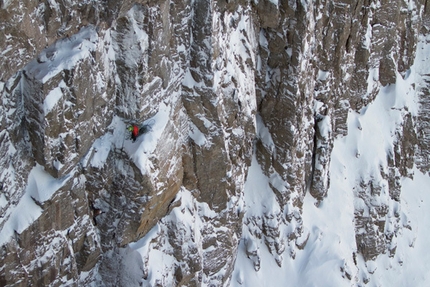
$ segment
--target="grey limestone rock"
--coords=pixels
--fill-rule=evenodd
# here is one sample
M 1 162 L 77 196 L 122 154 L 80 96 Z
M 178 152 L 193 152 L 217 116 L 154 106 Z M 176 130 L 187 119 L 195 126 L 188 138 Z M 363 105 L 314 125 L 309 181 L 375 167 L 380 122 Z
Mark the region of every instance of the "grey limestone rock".
M 0 192 L 0 231 L 3 235 L 0 252 L 0 285 L 23 286 L 121 286 L 142 284 L 148 277 L 148 254 L 141 257 L 129 247 L 149 234 L 153 236 L 148 246 L 172 258 L 174 264 L 159 271 L 165 279 L 156 286 L 225 286 L 229 284 L 240 242 L 246 241 L 246 253 L 257 273 L 260 268 L 260 253 L 252 241 L 262 238 L 279 267 L 287 255 L 294 259 L 297 250 L 305 249 L 310 232 L 303 230 L 303 200 L 308 191 L 320 205 L 331 187 L 329 170 L 334 139 L 348 134 L 347 113 L 361 110 L 374 100 L 381 86 L 393 84 L 399 75 L 405 77 L 413 62 L 419 34 L 428 34 L 429 12 L 425 1 L 415 1 L 411 8 L 403 1 L 329 1 L 208 0 L 190 1 L 61 1 L 14 1 L 0 1 Z M 394 254 L 396 250 L 393 238 L 402 227 L 401 218 L 385 204 L 375 204 L 372 199 L 383 196 L 389 202 L 400 202 L 401 176 L 413 176 L 409 171 L 415 162 L 423 172 L 429 170 L 428 84 L 418 88 L 422 108 L 417 118 L 406 110 L 403 129 L 398 131 L 394 154 L 387 154 L 388 165 L 375 174 L 363 176 L 353 193 L 365 203 L 354 211 L 357 249 L 350 252 L 371 260 L 384 253 Z M 270 189 L 280 208 L 260 214 L 247 214 L 244 189 L 253 156 L 269 180 Z M 126 123 L 145 122 L 161 114 L 167 118 L 153 149 L 145 152 L 145 166 L 133 156 L 131 142 L 124 138 Z M 6 233 L 11 219 L 22 202 L 28 198 L 41 212 L 23 228 Z M 31 188 L 32 170 L 43 169 L 48 179 L 62 184 L 47 198 L 34 198 Z M 342 275 L 352 281 L 351 269 L 345 264 Z M 180 214 L 192 219 L 194 226 L 181 221 Z M 380 178 L 388 180 L 388 187 L 381 185 Z M 129 270 L 131 262 L 137 262 L 135 269 Z

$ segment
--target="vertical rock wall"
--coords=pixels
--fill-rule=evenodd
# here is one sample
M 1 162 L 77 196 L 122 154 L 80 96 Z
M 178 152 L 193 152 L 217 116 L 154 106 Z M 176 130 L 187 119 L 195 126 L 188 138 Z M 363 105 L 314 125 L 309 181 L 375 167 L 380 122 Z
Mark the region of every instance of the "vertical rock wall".
M 330 185 L 329 167 L 334 138 L 348 134 L 347 117 L 353 111 L 360 111 L 374 100 L 381 87 L 395 83 L 397 77 L 404 77 L 412 64 L 419 32 L 427 33 L 423 22 L 428 14 L 422 0 L 409 5 L 402 1 L 227 1 L 199 0 L 178 2 L 167 1 L 43 1 L 36 3 L 3 0 L 0 9 L 0 50 L 0 90 L 2 97 L 0 108 L 0 186 L 1 244 L 0 285 L 85 285 L 122 286 L 143 283 L 165 286 L 228 286 L 240 240 L 247 241 L 247 253 L 258 272 L 260 257 L 252 242 L 262 238 L 279 266 L 287 255 L 294 259 L 296 250 L 305 248 L 307 235 L 303 228 L 302 212 L 304 195 L 308 192 L 320 203 L 324 201 Z M 387 202 L 399 202 L 400 176 L 409 176 L 415 155 L 421 169 L 428 170 L 426 112 L 427 87 L 422 87 L 422 110 L 418 119 L 406 110 L 402 130 L 397 131 L 398 140 L 385 166 L 373 174 L 362 174 L 354 195 L 365 203 L 355 210 L 357 252 L 368 261 L 383 253 L 396 253 L 392 234 L 400 227 Z M 244 186 L 253 157 L 269 180 L 270 192 L 262 197 L 274 195 L 279 209 L 266 210 L 260 214 L 247 212 L 251 203 L 245 201 Z M 125 138 L 125 127 L 132 122 L 146 123 L 150 130 L 143 140 L 154 144 L 142 150 Z M 155 250 L 171 259 L 150 283 L 150 253 Z M 33 173 L 41 170 L 48 181 L 57 183 L 55 190 L 48 192 L 45 186 L 34 188 Z M 133 243 L 151 237 L 150 248 L 141 257 L 133 248 Z M 19 214 L 26 201 L 39 212 L 23 222 Z M 386 198 L 378 205 L 371 199 Z M 130 265 L 138 266 L 127 272 Z

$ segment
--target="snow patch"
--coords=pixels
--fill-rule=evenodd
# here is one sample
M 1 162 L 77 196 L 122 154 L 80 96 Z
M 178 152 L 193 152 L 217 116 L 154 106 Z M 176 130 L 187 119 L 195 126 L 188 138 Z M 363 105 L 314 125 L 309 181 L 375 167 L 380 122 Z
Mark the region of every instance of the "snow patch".
M 112 122 L 107 129 L 108 131 L 106 134 L 96 140 L 85 157 L 81 160 L 81 164 L 84 168 L 89 164 L 94 167 L 101 168 L 106 162 L 113 147 L 125 151 L 139 168 L 143 174 L 147 174 L 151 169 L 152 164 L 151 159 L 159 141 L 160 140 L 168 122 L 171 108 L 165 104 L 161 103 L 157 114 L 141 123 L 139 127 L 147 126 L 148 128 L 146 132 L 138 137 L 136 141 L 132 143 L 127 130 L 127 125 L 123 119 L 117 116 L 113 118 Z
M 257 114 L 256 116 L 256 120 L 257 134 L 259 138 L 265 146 L 269 150 L 272 152 L 276 151 L 274 142 L 272 138 L 269 130 L 265 125 L 261 116 Z
M 3 0 L 2 3 L 1 7 L 0 7 L 1 9 L 5 9 L 6 10 L 9 6 L 12 1 L 13 0 Z
M 44 167 L 38 164 L 32 169 L 29 175 L 28 181 L 28 185 L 26 191 L 26 193 L 37 201 L 42 203 L 51 198 L 54 193 L 64 185 L 66 181 L 70 178 L 70 174 L 62 178 L 58 179 L 55 178 L 45 171 Z
M 98 40 L 97 33 L 94 26 L 89 26 L 81 29 L 77 34 L 58 41 L 54 44 L 42 51 L 42 53 L 34 60 L 29 63 L 24 69 L 28 75 L 32 75 L 35 79 L 45 83 L 63 70 L 71 70 L 82 60 L 90 56 L 92 51 L 96 50 L 96 44 Z
M 62 89 L 62 88 L 66 87 L 66 84 L 63 82 L 65 81 L 61 81 L 58 87 L 55 88 L 49 92 L 44 101 L 43 105 L 44 115 L 46 116 L 55 106 L 61 98 L 63 96 Z
M 190 121 L 189 122 L 189 129 L 190 127 L 189 135 L 190 137 L 197 145 L 202 146 L 206 145 L 208 142 L 205 136 L 198 128 L 195 124 Z
M 106 161 L 113 145 L 114 138 L 113 134 L 109 133 L 107 133 L 95 141 L 91 149 L 92 153 L 93 151 L 93 156 L 91 160 L 91 166 L 99 168 L 102 168 Z M 124 124 L 124 128 L 125 130 L 125 126 Z
M 330 72 L 328 71 L 319 70 L 318 73 L 317 80 L 322 81 L 326 81 L 329 76 L 330 76 Z
M 264 174 L 257 160 L 255 154 L 252 159 L 251 165 L 248 171 L 248 175 L 247 180 L 245 186 L 245 203 L 247 206 L 247 210 L 246 215 L 249 216 L 254 215 L 259 216 L 270 213 L 275 214 L 279 213 L 281 209 L 276 199 L 275 195 L 272 191 L 269 184 L 269 180 Z
M 158 143 L 161 138 L 169 119 L 171 108 L 164 103 L 161 103 L 158 110 L 157 114 L 153 117 L 145 121 L 142 125 L 151 125 L 151 129 L 146 133 L 142 135 L 137 138 L 136 142 L 126 141 L 124 145 L 125 150 L 130 156 L 133 160 L 137 167 L 141 170 L 142 174 L 146 174 L 151 171 L 152 163 L 150 159 L 156 148 Z
M 56 179 L 46 172 L 42 166 L 37 164 L 31 171 L 28 178 L 28 184 L 23 196 L 21 198 L 16 206 L 10 208 L 6 213 L 0 235 L 0 245 L 2 245 L 9 241 L 15 232 L 20 233 L 30 226 L 33 222 L 39 218 L 43 211 L 39 204 L 36 204 L 35 200 L 40 203 L 42 203 L 50 199 L 54 194 L 58 190 L 65 184 L 70 177 L 70 174 L 60 179 Z

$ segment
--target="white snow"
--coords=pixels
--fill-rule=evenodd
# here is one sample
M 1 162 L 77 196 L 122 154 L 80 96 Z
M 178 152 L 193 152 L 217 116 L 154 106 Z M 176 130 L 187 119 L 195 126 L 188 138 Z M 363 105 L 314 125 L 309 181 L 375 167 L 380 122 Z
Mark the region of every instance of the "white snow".
M 321 136 L 326 137 L 324 138 L 329 138 L 330 135 L 332 131 L 330 121 L 331 123 L 331 117 L 329 116 L 325 116 L 318 124 L 319 129 Z
M 43 108 L 45 117 L 51 110 L 52 110 L 61 98 L 63 95 L 61 88 L 66 86 L 67 85 L 63 82 L 65 81 L 61 81 L 58 87 L 55 88 L 49 92 L 44 101 Z
M 66 183 L 70 176 L 58 179 L 54 178 L 45 171 L 43 167 L 37 164 L 30 173 L 28 179 L 28 184 L 24 194 L 21 198 L 16 206 L 13 206 L 8 209 L 4 218 L 3 224 L 0 235 L 0 246 L 9 241 L 15 232 L 20 233 L 37 220 L 42 213 L 42 209 L 35 201 L 42 203 L 51 198 L 55 192 L 59 189 Z
M 421 75 L 429 73 L 428 60 L 430 53 L 430 45 L 419 42 L 415 64 L 403 78 L 398 74 L 396 84 L 379 88 L 379 70 L 371 68 L 368 79 L 368 96 L 378 88 L 379 92 L 374 101 L 359 112 L 350 110 L 348 116 L 348 135 L 335 139 L 330 166 L 330 187 L 327 197 L 316 207 L 316 200 L 309 194 L 305 195 L 302 215 L 304 232 L 296 242 L 287 243 L 282 236 L 289 229 L 294 228 L 294 220 L 279 227 L 281 238 L 280 244 L 301 244 L 307 242 L 303 250 L 296 250 L 294 259 L 289 256 L 287 246 L 283 254 L 272 255 L 264 239 L 257 236 L 252 224 L 243 226 L 243 236 L 239 246 L 230 286 L 348 286 L 361 284 L 364 277 L 370 280 L 370 286 L 426 286 L 430 279 L 430 254 L 427 250 L 430 242 L 430 190 L 430 177 L 414 168 L 410 171 L 414 178 L 403 178 L 400 204 L 392 200 L 387 195 L 388 184 L 379 172 L 387 170 L 387 156 L 394 153 L 395 142 L 406 114 L 418 115 L 417 91 L 420 86 Z M 161 233 L 166 232 L 164 222 L 168 220 L 184 226 L 184 234 L 193 237 L 197 244 L 201 243 L 202 218 L 216 217 L 216 213 L 205 203 L 197 202 L 192 193 L 182 187 L 178 194 L 181 205 L 174 209 L 140 240 L 130 244 L 121 251 L 131 281 L 152 286 L 161 282 L 173 282 L 174 267 L 178 264 L 172 254 L 172 250 L 158 250 L 155 241 Z M 401 216 L 401 228 L 395 239 L 396 253 L 392 259 L 385 253 L 372 261 L 365 262 L 360 255 L 354 257 L 353 253 L 356 249 L 354 210 L 369 212 L 364 201 L 356 197 L 355 189 L 361 180 L 368 181 L 372 179 L 381 182 L 382 195 L 374 199 L 379 204 L 384 203 Z M 104 167 L 112 148 L 123 149 L 144 174 L 150 174 L 152 169 L 152 157 L 163 137 L 172 111 L 168 104 L 160 103 L 154 116 L 141 123 L 151 128 L 134 142 L 127 139 L 127 122 L 118 116 L 114 118 L 106 134 L 96 140 L 81 162 L 83 166 Z M 9 241 L 15 232 L 20 233 L 30 226 L 42 213 L 41 205 L 52 197 L 66 183 L 70 176 L 56 179 L 47 173 L 42 166 L 36 165 L 29 174 L 26 188 L 23 195 L 15 205 L 8 207 L 1 221 L 0 246 Z M 97 41 L 97 33 L 93 27 L 83 29 L 76 35 L 58 42 L 43 51 L 38 58 L 26 66 L 26 72 L 44 83 L 65 69 L 70 69 L 94 52 Z M 265 175 L 254 154 L 250 167 L 243 197 L 243 208 L 246 218 L 254 217 L 258 220 L 265 220 L 268 226 L 277 224 L 277 216 L 284 216 L 272 187 L 284 193 L 287 185 L 277 173 Z M 248 83 L 247 76 L 235 62 L 235 52 L 244 59 L 254 55 L 246 49 L 251 49 L 257 40 L 245 37 L 240 31 L 248 29 L 250 19 L 243 16 L 229 43 L 234 49 L 226 56 L 228 75 L 236 75 L 239 82 Z M 137 12 L 132 9 L 128 16 L 132 19 L 139 50 L 148 50 L 148 36 L 139 27 L 141 19 Z M 258 137 L 266 147 L 274 152 L 275 145 L 270 132 L 257 114 L 256 125 Z M 62 97 L 62 83 L 46 95 L 43 105 L 45 115 L 51 111 Z M 197 145 L 211 145 L 205 135 L 190 121 L 189 135 Z M 322 135 L 327 137 L 331 131 L 331 119 L 328 115 L 319 124 Z M 192 88 L 197 84 L 188 70 L 183 81 L 184 86 Z M 253 259 L 247 255 L 252 251 L 261 259 L 260 269 L 256 271 Z M 369 24 L 364 43 L 366 48 L 371 49 L 371 28 Z M 330 76 L 329 72 L 319 70 L 317 79 L 324 81 Z M 0 208 L 6 207 L 8 203 L 5 195 L 0 193 Z M 211 122 L 202 116 L 201 120 L 209 131 L 213 127 Z M 256 109 L 256 103 L 250 103 L 247 111 L 250 116 Z M 243 100 L 248 96 L 246 87 L 237 94 Z M 147 279 L 139 278 L 145 266 L 149 270 Z M 238 128 L 231 131 L 238 136 L 243 135 L 243 130 Z M 341 276 L 343 272 L 352 276 L 352 281 Z M 260 44 L 268 42 L 260 32 Z M 114 60 L 114 51 L 110 47 L 109 58 Z M 214 82 L 221 81 L 221 74 L 216 74 Z M 288 205 L 287 212 L 292 212 L 294 206 Z M 191 247 L 188 243 L 183 245 L 184 251 Z M 133 65 L 135 61 L 131 55 L 128 59 Z M 258 59 L 251 58 L 252 62 L 258 65 Z M 282 263 L 282 268 L 277 263 L 274 257 Z M 277 0 L 270 0 L 275 5 L 279 4 Z M 0 91 L 5 85 L 0 81 Z M 7 6 L 10 1 L 5 1 L 3 5 Z M 394 228 L 389 223 L 386 228 Z
M 143 125 L 147 124 L 151 126 L 150 131 L 138 137 L 135 143 L 133 143 L 130 141 L 126 141 L 124 146 L 125 150 L 130 156 L 139 168 L 143 174 L 147 174 L 151 169 L 152 164 L 150 160 L 150 156 L 155 150 L 168 122 L 171 108 L 162 102 L 159 107 L 158 112 L 155 116 L 145 121 Z
M 207 140 L 204 134 L 199 130 L 197 126 L 190 121 L 189 122 L 190 131 L 189 134 L 190 138 L 198 145 L 200 146 L 204 146 L 207 142 Z
M 12 1 L 10 0 L 5 0 L 3 1 L 2 2 L 2 7 L 1 8 L 6 10 Z
M 161 103 L 158 108 L 158 112 L 152 117 L 146 120 L 142 123 L 136 123 L 141 127 L 147 124 L 148 128 L 146 133 L 139 136 L 135 142 L 130 141 L 126 122 L 121 118 L 117 116 L 114 117 L 112 122 L 108 128 L 108 132 L 104 135 L 95 141 L 87 155 L 82 159 L 81 164 L 85 167 L 89 164 L 94 167 L 100 168 L 105 164 L 110 152 L 112 148 L 123 149 L 134 162 L 144 175 L 151 171 L 152 164 L 151 159 L 159 141 L 162 139 L 162 135 L 168 122 L 171 108 L 164 103 Z
M 364 284 L 362 280 L 370 280 L 369 286 L 425 286 L 430 278 L 430 255 L 426 250 L 428 245 L 430 218 L 426 210 L 430 210 L 430 193 L 426 187 L 430 185 L 430 178 L 416 169 L 410 171 L 414 178 L 403 178 L 401 200 L 399 204 L 388 197 L 388 183 L 379 173 L 388 169 L 387 155 L 393 154 L 396 137 L 400 135 L 405 115 L 409 112 L 414 116 L 418 115 L 417 92 L 421 74 L 425 74 L 428 69 L 425 54 L 429 54 L 425 47 L 420 46 L 423 54 L 417 53 L 416 63 L 404 78 L 398 75 L 396 84 L 380 88 L 378 70 L 371 69 L 368 80 L 368 95 L 379 89 L 376 99 L 357 113 L 350 109 L 348 116 L 348 135 L 335 139 L 330 166 L 330 187 L 327 197 L 316 207 L 316 201 L 309 193 L 305 196 L 302 215 L 304 232 L 297 240 L 289 243 L 282 235 L 294 227 L 294 222 L 279 226 L 281 237 L 279 244 L 284 246 L 284 254 L 272 255 L 264 238 L 257 236 L 259 231 L 250 223 L 244 226 L 230 286 L 358 286 Z M 389 204 L 391 212 L 399 212 L 402 226 L 394 241 L 397 246 L 395 257 L 390 259 L 388 254 L 381 255 L 373 261 L 365 262 L 361 255 L 357 253 L 354 210 L 362 209 L 368 213 L 365 202 L 356 196 L 355 189 L 360 181 L 376 180 L 382 184 L 381 196 L 373 198 L 377 204 Z M 171 213 L 159 223 L 142 239 L 128 247 L 138 252 L 149 272 L 147 279 L 142 281 L 144 286 L 150 286 L 158 282 L 170 282 L 176 261 L 171 255 L 173 249 L 161 250 L 156 246 L 155 239 L 164 232 L 163 220 L 170 220 L 183 225 L 193 231 L 194 241 L 199 242 L 201 235 L 198 230 L 203 225 L 199 216 L 215 216 L 206 204 L 197 204 L 189 191 L 181 190 L 178 196 L 181 200 L 181 206 L 173 209 Z M 277 224 L 277 216 L 284 216 L 271 186 L 283 192 L 287 185 L 277 173 L 268 176 L 264 174 L 254 155 L 248 174 L 242 208 L 245 212 L 245 218 L 253 217 L 258 221 L 264 220 L 268 227 Z M 142 137 L 142 143 L 128 144 L 128 152 L 144 171 L 148 169 L 146 151 L 154 150 L 156 141 L 148 141 L 146 148 L 141 144 L 145 141 Z M 268 129 L 257 114 L 256 119 L 257 135 L 266 147 L 274 150 L 274 143 Z M 207 144 L 207 138 L 194 124 L 190 123 L 189 136 L 199 145 Z M 326 137 L 332 132 L 330 115 L 319 121 L 320 132 Z M 305 243 L 304 250 L 295 249 L 294 260 L 288 253 L 290 246 Z M 161 128 L 168 112 L 162 108 L 157 117 Z M 192 87 L 196 84 L 189 73 L 184 80 L 185 86 Z M 323 81 L 330 76 L 328 72 L 319 71 L 318 78 Z M 253 252 L 260 258 L 259 271 L 255 268 L 257 257 L 249 256 Z M 395 228 L 387 216 L 386 230 Z M 211 123 L 202 118 L 206 128 L 211 129 Z M 286 206 L 287 214 L 294 211 L 294 206 Z M 235 67 L 229 63 L 229 73 L 234 73 Z M 128 264 L 138 260 L 134 256 Z M 275 261 L 282 263 L 281 268 Z M 162 277 L 167 272 L 169 277 Z
M 257 133 L 258 137 L 261 141 L 266 147 L 267 148 L 274 153 L 276 151 L 274 142 L 268 128 L 265 125 L 260 115 L 256 114 L 256 125 Z M 275 156 L 276 159 L 276 153 L 274 156 Z
M 71 177 L 68 175 L 63 178 L 57 179 L 53 177 L 45 171 L 43 167 L 38 164 L 32 169 L 29 175 L 27 188 L 26 193 L 33 198 L 39 202 L 44 202 L 52 197 L 53 194 L 64 185 L 64 183 Z
M 38 57 L 38 58 L 29 63 L 25 68 L 26 73 L 43 83 L 45 83 L 60 72 L 64 70 L 70 70 L 76 66 L 78 62 L 88 57 L 96 48 L 96 43 L 98 39 L 97 33 L 94 27 L 88 26 L 89 27 L 82 28 L 80 32 L 68 38 L 57 41 L 57 42 L 44 50 Z
M 363 45 L 365 49 L 370 50 L 371 48 L 372 31 L 372 25 L 369 23 L 367 26 L 367 28 L 364 41 L 363 40 Z
M 189 69 L 185 72 L 184 77 L 182 83 L 185 87 L 187 87 L 191 89 L 195 87 L 201 87 L 202 85 L 202 83 L 197 83 L 193 77 L 191 71 L 190 73 Z
M 326 81 L 330 74 L 330 72 L 328 71 L 319 70 L 318 73 L 317 80 L 322 81 Z
M 303 207 L 304 232 L 298 243 L 302 242 L 309 236 L 305 249 L 296 251 L 294 260 L 286 254 L 282 260 L 282 267 L 278 266 L 272 254 L 263 240 L 250 236 L 249 225 L 244 225 L 243 234 L 230 286 L 361 286 L 365 279 L 371 281 L 365 286 L 427 286 L 430 279 L 430 255 L 427 251 L 430 241 L 430 214 L 426 211 L 430 210 L 430 178 L 416 169 L 410 171 L 415 177 L 402 179 L 401 203 L 391 200 L 387 194 L 387 182 L 380 176 L 381 167 L 384 171 L 387 166 L 387 154 L 392 154 L 397 134 L 407 112 L 416 117 L 418 110 L 416 89 L 420 84 L 420 75 L 428 73 L 429 47 L 421 42 L 418 46 L 415 64 L 404 78 L 398 75 L 396 84 L 382 88 L 374 101 L 359 112 L 350 111 L 348 117 L 348 136 L 335 139 L 330 168 L 330 187 L 327 198 L 317 207 L 316 201 L 310 194 L 306 195 Z M 394 241 L 397 246 L 395 257 L 390 258 L 388 254 L 382 254 L 373 261 L 365 262 L 361 255 L 353 255 L 356 249 L 354 209 L 365 209 L 365 203 L 354 195 L 354 190 L 360 180 L 376 179 L 382 184 L 381 196 L 373 199 L 390 206 L 390 211 L 400 213 L 402 226 Z M 251 165 L 245 189 L 245 203 L 247 212 L 262 216 L 271 210 L 275 213 L 279 208 L 274 201 L 274 195 L 268 187 L 268 179 L 262 172 L 255 158 Z M 252 259 L 247 257 L 246 248 L 256 250 L 261 260 L 259 271 L 255 271 Z M 378 76 L 375 71 L 369 75 L 369 93 L 378 83 Z M 270 135 L 264 128 L 259 128 L 259 137 L 269 139 Z M 387 217 L 386 229 L 394 228 Z M 352 276 L 351 281 L 345 276 Z M 326 76 L 320 73 L 319 78 Z
M 196 201 L 190 192 L 185 189 L 181 189 L 177 196 L 177 200 L 181 202 L 181 206 L 173 209 L 171 213 L 156 225 L 141 239 L 134 243 L 130 243 L 127 247 L 140 255 L 141 259 L 137 258 L 136 256 L 124 258 L 125 264 L 127 265 L 140 264 L 142 269 L 144 269 L 143 263 L 148 270 L 147 279 L 140 277 L 141 284 L 144 286 L 154 286 L 160 284 L 163 286 L 173 286 L 174 278 L 173 280 L 174 269 L 179 263 L 171 254 L 173 254 L 173 250 L 170 245 L 164 246 L 157 246 L 157 237 L 161 234 L 167 232 L 165 222 L 174 222 L 183 227 L 183 232 L 178 236 L 193 236 L 196 242 L 200 242 L 200 231 L 203 225 L 200 219 L 196 217 L 195 213 L 199 208 L 201 215 L 209 216 L 214 216 L 213 212 L 209 210 L 207 205 L 199 205 L 196 209 Z M 191 244 L 186 241 L 183 246 L 183 250 L 189 249 Z M 168 276 L 164 276 L 167 272 Z
M 250 168 L 248 172 L 248 179 L 245 186 L 245 202 L 247 205 L 247 215 L 261 215 L 269 213 L 276 214 L 280 212 L 280 207 L 273 192 L 266 192 L 271 190 L 269 184 L 269 180 L 263 173 L 254 155 Z
M 6 197 L 2 192 L 0 195 L 0 208 L 4 208 L 7 204 L 8 202 Z
M 113 142 L 115 139 L 115 135 L 111 133 L 107 133 L 95 141 L 90 151 L 93 152 L 91 160 L 91 166 L 99 168 L 102 168 L 104 164 L 105 164 L 112 147 L 113 147 Z M 117 122 L 118 118 L 115 118 L 113 122 L 116 124 L 115 126 L 117 129 L 120 124 L 121 123 Z M 125 125 L 123 125 L 123 129 L 125 130 L 126 129 Z M 125 137 L 125 132 L 124 135 Z

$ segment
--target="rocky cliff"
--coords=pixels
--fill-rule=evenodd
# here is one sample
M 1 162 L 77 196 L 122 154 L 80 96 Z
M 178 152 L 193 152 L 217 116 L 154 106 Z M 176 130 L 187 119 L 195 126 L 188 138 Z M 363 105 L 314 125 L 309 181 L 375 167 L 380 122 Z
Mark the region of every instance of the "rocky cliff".
M 264 0 L 114 1 L 26 1 L 0 1 L 0 125 L 0 286 L 259 286 L 276 274 L 296 274 L 295 281 L 283 281 L 284 286 L 312 286 L 320 271 L 310 263 L 332 266 L 334 280 L 343 286 L 384 283 L 376 271 L 380 258 L 397 273 L 408 251 L 399 243 L 417 228 L 419 219 L 412 223 L 402 190 L 419 175 L 429 172 L 430 160 L 428 119 L 430 71 L 426 66 L 430 7 L 425 0 L 291 1 Z M 343 206 L 345 234 L 335 238 L 348 244 L 330 248 L 321 243 L 327 231 L 342 227 L 321 220 L 330 205 Z M 126 129 L 132 122 L 141 125 L 146 131 L 132 143 Z M 430 279 L 428 272 L 419 280 Z M 322 214 L 320 220 L 310 215 Z

